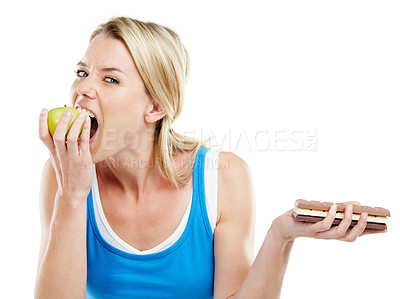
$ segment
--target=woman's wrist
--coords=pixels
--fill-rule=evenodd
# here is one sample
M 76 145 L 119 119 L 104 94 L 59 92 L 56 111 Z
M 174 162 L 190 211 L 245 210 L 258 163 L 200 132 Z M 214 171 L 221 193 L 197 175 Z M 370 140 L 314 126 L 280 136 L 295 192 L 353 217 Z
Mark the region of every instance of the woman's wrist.
M 66 192 L 62 192 L 61 190 L 58 190 L 55 197 L 54 206 L 53 218 L 56 217 L 65 217 L 63 216 L 69 217 L 68 215 L 77 213 L 76 212 L 86 208 L 86 197 L 82 194 L 77 195 Z
M 293 243 L 296 238 L 296 237 L 286 233 L 285 229 L 284 229 L 286 224 L 284 223 L 285 219 L 286 218 L 282 215 L 273 221 L 267 235 L 267 238 L 270 234 L 270 238 L 274 240 L 277 244 L 282 244 L 280 245 L 284 246 L 290 243 Z
M 89 190 L 81 191 L 70 191 L 59 188 L 57 191 L 56 195 L 56 199 L 71 202 L 69 203 L 75 202 L 79 203 L 85 200 L 90 192 L 90 188 Z

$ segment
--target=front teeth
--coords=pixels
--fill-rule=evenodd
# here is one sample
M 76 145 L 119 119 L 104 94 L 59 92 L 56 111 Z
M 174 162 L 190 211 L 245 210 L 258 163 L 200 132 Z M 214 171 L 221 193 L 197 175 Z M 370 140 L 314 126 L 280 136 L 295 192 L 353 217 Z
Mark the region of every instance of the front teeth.
M 86 115 L 91 117 L 93 118 L 95 117 L 93 113 L 83 108 L 79 107 L 77 108 L 76 108 L 80 113 L 82 112 L 86 114 Z

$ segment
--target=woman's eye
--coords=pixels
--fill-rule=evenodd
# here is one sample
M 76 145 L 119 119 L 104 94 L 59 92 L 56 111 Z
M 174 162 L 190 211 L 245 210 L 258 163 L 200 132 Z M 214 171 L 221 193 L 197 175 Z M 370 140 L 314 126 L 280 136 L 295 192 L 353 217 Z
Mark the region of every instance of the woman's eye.
M 74 72 L 76 73 L 78 77 L 87 77 L 88 75 L 89 74 L 82 70 L 78 70 Z
M 76 70 L 75 72 L 78 78 L 79 77 L 88 77 L 89 75 L 86 71 L 82 70 Z M 119 82 L 118 80 L 112 77 L 105 77 L 105 81 L 109 83 L 118 84 Z
M 117 84 L 120 82 L 116 79 L 111 77 L 107 77 L 106 76 L 105 81 L 109 83 L 113 83 Z

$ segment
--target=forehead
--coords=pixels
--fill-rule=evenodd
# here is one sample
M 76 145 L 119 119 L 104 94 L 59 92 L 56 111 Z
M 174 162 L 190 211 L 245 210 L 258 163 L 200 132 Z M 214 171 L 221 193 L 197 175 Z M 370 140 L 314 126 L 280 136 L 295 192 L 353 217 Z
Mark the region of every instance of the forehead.
M 127 70 L 131 68 L 135 69 L 134 63 L 131 55 L 129 50 L 124 42 L 118 39 L 111 37 L 103 35 L 98 35 L 90 42 L 86 52 L 82 60 L 85 64 L 89 65 L 94 64 L 94 65 L 111 66 L 123 68 Z

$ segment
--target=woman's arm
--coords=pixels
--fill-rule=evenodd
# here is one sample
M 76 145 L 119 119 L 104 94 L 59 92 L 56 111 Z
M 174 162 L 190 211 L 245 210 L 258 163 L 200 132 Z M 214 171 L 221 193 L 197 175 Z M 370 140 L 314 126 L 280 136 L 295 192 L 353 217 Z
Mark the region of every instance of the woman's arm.
M 35 298 L 86 298 L 86 198 L 89 192 L 93 176 L 92 162 L 89 147 L 90 121 L 85 119 L 84 112 L 76 119 L 68 134 L 66 144 L 65 139 L 68 126 L 72 118 L 71 114 L 64 113 L 60 120 L 53 137 L 49 134 L 47 123 L 47 111 L 45 110 L 40 114 L 39 127 L 39 137 L 50 151 L 50 159 L 45 165 L 43 171 L 40 198 L 41 224 L 41 242 L 35 292 Z M 82 134 L 78 145 L 78 135 L 83 124 Z
M 44 166 L 42 178 L 42 185 L 40 195 L 41 233 L 41 241 L 35 291 L 35 298 L 86 298 L 86 202 L 85 198 L 72 198 L 64 197 L 57 192 L 57 184 L 53 168 L 49 160 Z
M 276 299 L 280 297 L 281 289 L 283 281 L 290 255 L 293 246 L 294 240 L 289 241 L 280 239 L 272 228 L 268 232 L 266 237 L 246 279 L 238 293 L 237 292 L 233 298 L 261 298 Z
M 245 162 L 241 158 L 230 152 L 220 152 L 219 157 L 218 182 L 218 213 L 217 224 L 214 233 L 214 247 L 215 267 L 214 290 L 214 298 L 219 299 L 224 299 L 236 293 L 240 288 L 248 273 L 253 262 L 254 248 L 255 205 L 254 194 L 252 187 L 250 170 Z
M 291 210 L 274 220 L 255 260 L 251 266 L 251 259 L 252 255 L 249 251 L 253 244 L 254 220 L 254 198 L 250 171 L 245 161 L 231 153 L 220 152 L 220 158 L 221 162 L 219 172 L 218 212 L 219 218 L 214 235 L 215 269 L 215 298 L 258 298 L 279 299 L 283 280 L 294 241 L 298 237 L 307 237 L 348 241 L 354 241 L 362 234 L 376 233 L 381 231 L 365 229 L 367 222 L 367 214 L 363 213 L 355 228 L 349 229 L 352 219 L 352 205 L 360 205 L 356 202 L 347 203 L 344 218 L 338 226 L 331 227 L 336 214 L 336 205 L 332 206 L 327 216 L 323 221 L 316 223 L 305 223 L 294 221 L 291 215 Z M 249 269 L 248 274 L 245 269 Z
M 281 240 L 272 225 L 253 264 L 254 237 L 255 203 L 251 173 L 248 166 L 244 160 L 230 152 L 221 152 L 219 160 L 218 185 L 218 220 L 214 235 L 215 269 L 214 298 L 218 299 L 233 298 L 279 298 L 281 287 L 293 242 L 293 240 Z
M 258 298 L 279 299 L 283 280 L 295 238 L 300 237 L 310 237 L 320 239 L 333 239 L 351 242 L 355 241 L 360 235 L 383 232 L 375 230 L 366 230 L 367 220 L 367 214 L 363 213 L 355 228 L 349 229 L 352 219 L 352 210 L 353 204 L 360 205 L 356 202 L 348 202 L 345 211 L 345 217 L 337 227 L 331 227 L 336 215 L 336 205 L 331 207 L 327 216 L 323 221 L 316 223 L 305 223 L 294 221 L 291 215 L 293 210 L 291 210 L 274 220 L 255 261 L 245 281 L 240 290 L 234 297 L 237 298 Z

